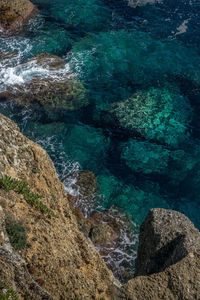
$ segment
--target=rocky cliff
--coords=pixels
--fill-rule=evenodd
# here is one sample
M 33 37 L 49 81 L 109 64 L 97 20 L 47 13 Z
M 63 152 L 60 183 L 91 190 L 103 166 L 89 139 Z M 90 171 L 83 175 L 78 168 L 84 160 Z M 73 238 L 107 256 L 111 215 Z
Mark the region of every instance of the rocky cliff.
M 46 152 L 38 145 L 29 140 L 21 134 L 16 124 L 0 114 L 0 176 L 1 180 L 0 197 L 0 244 L 0 275 L 1 281 L 16 291 L 20 299 L 98 299 L 102 298 L 111 299 L 113 283 L 118 284 L 91 243 L 79 232 L 76 220 L 70 209 L 67 195 L 63 185 L 58 178 L 53 164 Z M 26 234 L 26 242 L 23 243 L 23 227 Z
M 105 299 L 116 300 L 162 300 L 190 300 L 199 299 L 200 291 L 200 234 L 187 217 L 180 213 L 174 211 L 162 209 L 154 209 L 150 211 L 140 230 L 139 245 L 135 276 L 123 286 L 115 279 L 92 244 L 79 230 L 77 219 L 71 209 L 68 196 L 63 185 L 58 179 L 53 163 L 45 151 L 38 145 L 23 136 L 16 124 L 0 114 L 0 297 L 6 297 L 1 299 L 55 299 L 78 300 Z

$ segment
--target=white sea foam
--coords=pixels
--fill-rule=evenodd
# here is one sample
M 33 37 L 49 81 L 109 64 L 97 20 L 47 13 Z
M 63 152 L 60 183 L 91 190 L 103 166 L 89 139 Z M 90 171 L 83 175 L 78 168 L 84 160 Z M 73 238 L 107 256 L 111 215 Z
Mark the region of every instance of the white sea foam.
M 64 68 L 60 68 L 59 70 L 54 70 L 49 68 L 47 63 L 42 64 L 40 63 L 38 64 L 36 59 L 32 59 L 32 47 L 30 39 L 22 37 L 10 37 L 5 39 L 0 37 L 0 41 L 1 49 L 0 55 L 5 54 L 3 60 L 1 56 L 0 65 L 0 92 L 6 90 L 10 86 L 21 86 L 35 77 L 46 78 L 52 78 L 59 81 L 66 79 L 66 76 L 72 76 L 72 72 L 70 72 L 69 64 L 65 64 Z M 29 59 L 26 63 L 25 61 Z
M 21 86 L 28 82 L 32 79 L 37 77 L 42 78 L 50 78 L 59 81 L 66 80 L 66 76 L 70 77 L 73 76 L 67 63 L 66 62 L 65 67 L 58 70 L 51 70 L 48 66 L 44 65 L 38 65 L 36 60 L 30 61 L 26 63 L 20 64 L 16 64 L 16 57 L 9 59 L 9 63 L 6 59 L 0 63 L 0 91 L 6 90 L 9 86 Z M 13 60 L 13 64 L 14 65 L 10 66 L 11 62 L 11 60 Z

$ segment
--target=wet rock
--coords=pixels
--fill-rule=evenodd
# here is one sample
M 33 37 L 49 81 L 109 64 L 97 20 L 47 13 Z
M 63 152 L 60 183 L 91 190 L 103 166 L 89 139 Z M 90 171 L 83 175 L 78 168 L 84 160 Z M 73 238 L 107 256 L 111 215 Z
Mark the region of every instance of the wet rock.
M 189 254 L 200 250 L 200 234 L 191 221 L 184 215 L 176 211 L 157 208 L 151 210 L 145 220 L 140 229 L 139 242 L 138 255 L 136 261 L 136 268 L 135 275 L 145 275 L 164 271 L 168 267 L 176 263 L 181 260 Z
M 106 122 L 111 123 L 112 126 L 116 126 L 116 122 L 122 128 L 131 132 L 135 136 L 140 136 L 148 140 L 152 140 L 172 146 L 176 146 L 180 143 L 186 140 L 189 135 L 188 129 L 192 116 L 191 108 L 188 99 L 175 92 L 164 89 L 158 89 L 152 88 L 146 91 L 140 91 L 136 93 L 126 101 L 112 104 L 108 109 L 104 118 Z
M 84 217 L 83 213 L 77 208 L 73 208 L 72 210 L 74 215 L 75 215 L 78 225 L 80 231 L 83 233 L 86 238 L 88 238 L 91 230 L 94 225 L 90 219 Z
M 95 193 L 96 193 L 97 189 L 97 184 L 96 177 L 93 172 L 92 172 L 88 170 L 84 170 L 79 172 L 77 177 L 77 181 L 76 183 L 79 188 L 79 192 L 82 196 L 86 197 L 93 198 Z
M 6 35 L 12 35 L 20 32 L 23 28 L 27 21 L 37 12 L 37 8 L 28 0 L 1 0 L 0 5 L 0 34 Z
M 16 54 L 12 52 L 0 52 L 0 62 L 2 60 L 6 60 L 11 58 L 15 56 Z
M 90 210 L 93 209 L 97 194 L 97 184 L 96 177 L 93 172 L 92 172 L 88 170 L 85 170 L 81 171 L 77 171 L 72 174 L 72 178 L 74 175 L 74 183 L 71 187 L 74 191 L 74 195 L 70 195 L 70 202 L 72 207 L 76 207 L 85 217 L 89 215 L 90 214 Z
M 61 69 L 65 67 L 65 61 L 61 58 L 58 56 L 51 54 L 46 53 L 42 53 L 35 56 L 26 63 L 31 63 L 35 64 L 35 62 L 38 67 L 46 68 L 50 70 L 57 70 Z
M 94 244 L 98 245 L 110 243 L 115 240 L 117 239 L 118 235 L 113 229 L 112 227 L 107 224 L 103 223 L 97 226 L 93 227 L 91 231 L 91 239 Z
M 134 271 L 134 258 L 136 257 L 137 237 L 136 230 L 136 226 L 131 220 L 128 216 L 119 211 L 118 209 L 111 208 L 101 212 L 97 212 L 93 214 L 89 219 L 92 221 L 93 225 L 90 232 L 90 237 L 95 246 L 97 247 L 100 253 L 103 257 L 109 268 L 113 271 L 114 275 L 118 278 L 123 282 L 126 282 L 133 277 Z
M 65 66 L 65 62 L 60 58 L 56 56 L 48 54 L 41 54 L 28 61 L 28 62 L 19 66 L 19 72 L 29 74 L 30 80 L 23 81 L 23 89 L 21 84 L 15 85 L 13 87 L 9 87 L 8 90 L 4 91 L 0 94 L 0 100 L 4 101 L 11 100 L 16 102 L 20 106 L 40 109 L 43 109 L 46 115 L 51 118 L 56 118 L 56 114 L 61 114 L 65 111 L 71 111 L 76 110 L 88 105 L 87 95 L 86 90 L 81 82 L 77 78 L 75 75 L 67 71 L 63 70 Z

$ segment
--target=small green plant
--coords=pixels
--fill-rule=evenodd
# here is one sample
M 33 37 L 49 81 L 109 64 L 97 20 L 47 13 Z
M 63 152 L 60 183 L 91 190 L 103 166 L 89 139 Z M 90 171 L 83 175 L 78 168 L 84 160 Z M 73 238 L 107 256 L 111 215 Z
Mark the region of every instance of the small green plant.
M 9 176 L 5 175 L 4 177 L 0 178 L 0 187 L 4 188 L 7 192 L 8 191 L 12 190 L 18 193 L 23 195 L 25 200 L 31 205 L 37 208 L 43 213 L 53 217 L 57 217 L 57 215 L 44 204 L 39 199 L 43 198 L 44 196 L 30 191 L 29 186 L 28 188 L 28 183 L 23 180 L 20 180 L 14 179 Z
M 14 292 L 11 288 L 6 285 L 1 281 L 0 282 L 0 300 L 19 300 L 19 298 L 17 296 L 16 292 Z
M 52 194 L 52 198 L 55 202 L 56 198 L 55 194 Z
M 0 181 L 0 186 L 4 188 L 7 191 L 14 190 L 16 187 L 18 183 L 17 180 L 11 179 L 11 177 L 9 176 L 5 176 L 1 178 Z
M 27 237 L 26 228 L 23 226 L 18 222 L 13 220 L 9 220 L 8 224 L 6 226 L 6 230 L 9 237 L 10 242 L 14 249 L 18 250 L 23 249 L 26 245 L 27 241 Z
M 34 168 L 33 171 L 33 173 L 40 173 L 40 170 L 38 168 Z

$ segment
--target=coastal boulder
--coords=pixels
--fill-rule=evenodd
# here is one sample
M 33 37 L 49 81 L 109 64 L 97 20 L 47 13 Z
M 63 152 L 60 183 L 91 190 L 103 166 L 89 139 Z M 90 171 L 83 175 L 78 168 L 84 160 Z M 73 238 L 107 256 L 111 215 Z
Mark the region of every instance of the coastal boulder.
M 164 271 L 168 267 L 178 262 L 191 253 L 200 250 L 200 233 L 194 226 L 194 225 L 186 216 L 179 212 L 160 208 L 151 209 L 140 229 L 139 242 L 138 255 L 136 261 L 136 266 L 135 275 L 146 275 Z
M 200 291 L 200 252 L 189 253 L 189 254 L 181 260 L 174 264 L 166 268 L 165 271 L 157 273 L 147 276 L 137 276 L 136 278 L 129 280 L 127 284 L 123 288 L 124 294 L 120 296 L 120 299 L 127 300 L 190 300 L 199 299 Z
M 6 35 L 6 36 L 15 34 L 20 32 L 27 21 L 37 12 L 37 8 L 28 0 L 1 0 L 0 3 L 0 34 Z
M 127 282 L 123 287 L 121 291 L 120 299 L 127 300 L 189 300 L 199 299 L 200 291 L 200 234 L 191 221 L 184 215 L 176 211 L 157 208 L 150 211 L 140 229 L 138 255 L 136 262 L 136 266 L 135 277 Z

